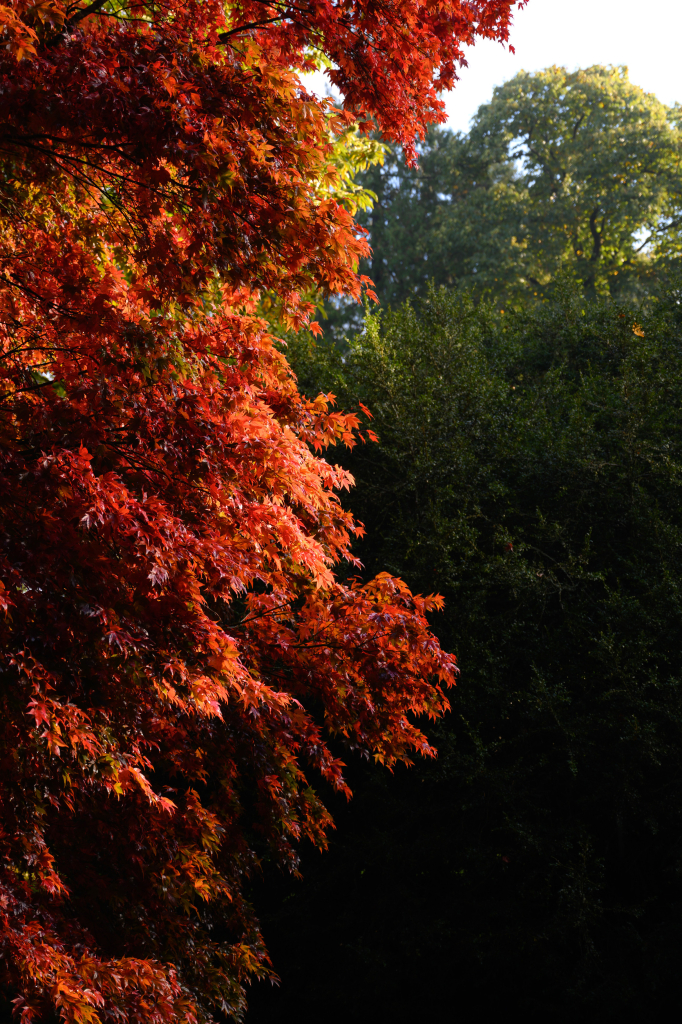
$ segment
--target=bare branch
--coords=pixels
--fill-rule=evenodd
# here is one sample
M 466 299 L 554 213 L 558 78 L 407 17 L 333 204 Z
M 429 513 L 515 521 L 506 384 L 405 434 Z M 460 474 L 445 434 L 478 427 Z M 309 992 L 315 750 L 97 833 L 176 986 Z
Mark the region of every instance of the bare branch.
M 249 23 L 219 34 L 218 41 L 222 43 L 226 42 L 231 36 L 240 34 L 254 28 L 259 28 L 264 26 L 282 20 L 281 14 L 261 22 L 255 22 Z
M 103 7 L 106 0 L 93 0 L 93 2 L 88 6 L 77 11 L 73 16 L 69 18 L 65 24 L 64 29 L 66 32 L 70 28 L 75 25 L 88 16 L 99 11 Z

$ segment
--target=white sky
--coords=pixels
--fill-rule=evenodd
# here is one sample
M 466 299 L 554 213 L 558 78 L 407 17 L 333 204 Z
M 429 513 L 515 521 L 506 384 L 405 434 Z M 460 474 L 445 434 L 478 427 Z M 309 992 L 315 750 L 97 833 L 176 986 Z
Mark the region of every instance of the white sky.
M 480 105 L 490 99 L 494 87 L 506 81 L 520 70 L 534 71 L 556 64 L 572 70 L 598 64 L 628 65 L 631 80 L 669 105 L 682 101 L 682 0 L 533 0 L 529 0 L 527 7 L 516 13 L 510 35 L 516 54 L 511 54 L 498 44 L 480 40 L 467 54 L 469 66 L 461 70 L 459 84 L 445 97 L 451 129 L 467 131 L 470 120 Z

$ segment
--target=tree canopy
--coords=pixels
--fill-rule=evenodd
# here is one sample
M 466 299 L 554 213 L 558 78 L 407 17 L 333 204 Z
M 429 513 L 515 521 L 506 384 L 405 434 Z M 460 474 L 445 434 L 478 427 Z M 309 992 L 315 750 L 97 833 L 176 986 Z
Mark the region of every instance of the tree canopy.
M 400 148 L 392 145 L 383 166 L 368 169 L 362 181 L 378 195 L 374 208 L 363 215 L 373 253 L 368 267 L 381 301 L 395 305 L 413 295 L 425 295 L 428 281 L 495 297 L 502 307 L 512 302 L 546 298 L 567 274 L 579 281 L 587 297 L 606 295 L 624 299 L 641 298 L 661 287 L 673 272 L 682 251 L 682 135 L 679 107 L 669 108 L 630 82 L 625 68 L 597 66 L 571 73 L 556 66 L 537 73 L 522 72 L 495 91 L 491 101 L 479 108 L 466 135 L 433 128 L 420 148 L 418 166 L 405 166 Z
M 508 293 L 542 295 L 564 267 L 576 275 L 587 296 L 637 294 L 639 282 L 645 286 L 660 260 L 672 252 L 679 255 L 682 242 L 682 138 L 679 108 L 668 108 L 628 80 L 627 69 L 598 66 L 573 73 L 555 67 L 535 74 L 521 73 L 496 91 L 492 101 L 480 109 L 470 134 L 474 154 L 487 163 L 488 180 L 483 189 L 474 190 L 481 239 L 493 245 L 473 255 L 468 268 L 473 283 L 482 274 L 485 287 Z M 449 230 L 456 230 L 457 217 Z
M 438 91 L 451 85 L 464 47 L 480 36 L 506 40 L 512 0 L 309 3 L 115 0 L 13 2 L 0 5 L 0 376 L 0 632 L 2 645 L 0 982 L 23 1024 L 60 1017 L 81 1024 L 210 1020 L 243 1011 L 245 980 L 271 972 L 257 923 L 244 894 L 244 881 L 268 859 L 296 871 L 300 838 L 324 845 L 331 818 L 311 784 L 315 776 L 347 794 L 340 749 L 359 749 L 387 764 L 432 750 L 411 714 L 441 714 L 456 668 L 425 622 L 439 599 L 418 597 L 385 572 L 366 583 L 334 576 L 338 564 L 356 565 L 349 543 L 361 531 L 335 493 L 351 483 L 347 472 L 322 458 L 325 446 L 364 438 L 357 417 L 332 412 L 328 396 L 304 400 L 258 309 L 264 294 L 276 294 L 282 323 L 292 329 L 311 321 L 310 290 L 361 294 L 358 259 L 368 251 L 345 203 L 335 139 L 370 122 L 408 151 L 426 122 L 443 117 Z M 342 111 L 306 92 L 299 76 L 322 61 L 346 100 Z

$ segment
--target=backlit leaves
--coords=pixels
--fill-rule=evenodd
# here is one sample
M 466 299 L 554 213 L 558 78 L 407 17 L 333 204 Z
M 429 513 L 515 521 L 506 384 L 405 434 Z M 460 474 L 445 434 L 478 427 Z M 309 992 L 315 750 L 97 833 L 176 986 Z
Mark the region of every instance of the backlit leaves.
M 506 39 L 511 2 L 300 5 L 209 2 L 95 3 L 3 6 L 0 57 L 0 624 L 2 659 L 0 939 L 2 982 L 24 1024 L 55 1012 L 74 1023 L 194 1021 L 243 1012 L 245 979 L 272 973 L 256 920 L 243 895 L 245 879 L 269 860 L 296 872 L 301 838 L 322 846 L 331 821 L 312 780 L 347 793 L 339 750 L 359 750 L 387 765 L 432 751 L 413 716 L 441 714 L 456 667 L 431 634 L 425 617 L 438 599 L 419 597 L 386 573 L 367 583 L 337 579 L 339 562 L 359 570 L 350 545 L 363 532 L 337 499 L 353 478 L 323 456 L 330 445 L 358 443 L 359 419 L 333 409 L 333 395 L 304 399 L 261 311 L 273 295 L 284 331 L 309 324 L 318 290 L 361 295 L 358 261 L 368 248 L 351 215 L 368 198 L 352 184 L 352 170 L 378 153 L 358 136 L 354 119 L 374 118 L 408 147 L 427 119 L 442 117 L 437 83 L 451 83 L 462 46 L 480 35 Z M 346 96 L 345 111 L 308 94 L 298 75 L 312 66 L 311 46 L 326 54 L 330 77 Z

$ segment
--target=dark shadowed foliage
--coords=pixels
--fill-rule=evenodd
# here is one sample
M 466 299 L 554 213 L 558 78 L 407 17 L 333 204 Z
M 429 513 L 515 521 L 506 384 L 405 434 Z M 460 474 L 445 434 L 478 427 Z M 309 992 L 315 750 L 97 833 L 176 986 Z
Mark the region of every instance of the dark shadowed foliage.
M 330 388 L 348 409 L 361 400 L 372 409 L 381 444 L 356 450 L 345 461 L 358 480 L 349 502 L 369 531 L 358 551 L 369 574 L 379 565 L 401 574 L 414 590 L 443 592 L 447 605 L 437 624 L 440 640 L 458 655 L 461 674 L 451 714 L 430 732 L 440 751 L 439 761 L 384 777 L 365 764 L 351 769 L 357 799 L 342 813 L 329 860 L 309 859 L 306 881 L 255 895 L 272 907 L 266 926 L 282 990 L 256 993 L 249 1024 L 285 1019 L 316 1021 L 323 1005 L 326 1020 L 487 1020 L 492 1013 L 572 1023 L 578 1019 L 662 1021 L 679 1011 L 682 949 L 682 413 L 682 317 L 679 292 L 647 312 L 585 301 L 578 291 L 535 311 L 508 315 L 435 290 L 427 298 L 370 323 L 342 360 L 333 349 L 300 346 L 293 354 L 304 389 Z

